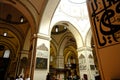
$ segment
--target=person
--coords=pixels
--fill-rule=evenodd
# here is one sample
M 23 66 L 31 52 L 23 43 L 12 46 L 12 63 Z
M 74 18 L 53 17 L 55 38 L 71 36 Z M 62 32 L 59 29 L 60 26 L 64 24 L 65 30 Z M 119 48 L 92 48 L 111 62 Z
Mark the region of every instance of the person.
M 10 80 L 10 73 L 8 73 L 7 80 Z
M 72 75 L 70 71 L 68 76 L 67 79 L 68 80 L 72 80 Z
M 88 80 L 87 74 L 84 74 L 83 76 L 83 80 Z
M 17 75 L 15 80 L 19 80 L 19 77 Z
M 95 80 L 101 80 L 100 76 L 98 74 L 96 77 L 95 75 Z
M 50 72 L 49 74 L 48 72 L 46 79 L 47 80 L 51 80 Z
M 74 71 L 73 80 L 80 80 L 80 78 L 77 74 L 77 71 L 76 70 Z
M 20 76 L 19 80 L 23 80 L 22 76 Z
M 74 75 L 73 78 L 73 80 L 80 80 L 80 77 L 78 75 Z
M 27 74 L 27 78 L 26 76 L 25 80 L 30 80 L 30 78 Z

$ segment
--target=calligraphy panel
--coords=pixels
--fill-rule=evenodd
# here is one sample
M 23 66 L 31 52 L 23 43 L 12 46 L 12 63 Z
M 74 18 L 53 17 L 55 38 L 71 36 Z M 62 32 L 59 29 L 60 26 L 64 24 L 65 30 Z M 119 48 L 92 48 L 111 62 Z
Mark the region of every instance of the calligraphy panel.
M 37 57 L 36 60 L 36 69 L 47 69 L 47 58 L 41 58 Z
M 120 0 L 90 0 L 86 1 L 88 2 L 87 6 L 88 5 L 89 14 L 93 30 L 93 35 L 94 35 L 97 42 L 97 46 L 98 48 L 102 48 L 117 44 L 119 44 L 120 42 Z

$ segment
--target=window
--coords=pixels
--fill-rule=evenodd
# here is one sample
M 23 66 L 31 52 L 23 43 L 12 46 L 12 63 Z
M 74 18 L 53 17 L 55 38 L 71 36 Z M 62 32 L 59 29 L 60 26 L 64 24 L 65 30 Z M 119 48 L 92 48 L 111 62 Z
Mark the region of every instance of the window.
M 10 50 L 5 50 L 3 57 L 4 58 L 9 58 L 10 54 Z

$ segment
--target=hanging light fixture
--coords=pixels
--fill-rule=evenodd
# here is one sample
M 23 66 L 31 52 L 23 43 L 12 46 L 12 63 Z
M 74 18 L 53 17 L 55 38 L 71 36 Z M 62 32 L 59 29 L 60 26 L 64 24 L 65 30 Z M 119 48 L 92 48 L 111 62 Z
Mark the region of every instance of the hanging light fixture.
M 20 18 L 20 22 L 23 23 L 24 21 L 24 17 L 22 15 Z
M 58 26 L 56 26 L 55 29 L 56 32 L 58 32 Z
M 10 33 L 9 35 L 9 31 L 5 29 L 2 29 L 4 30 L 0 33 L 0 37 L 1 37 L 4 38 L 2 37 L 7 38 L 14 38 Z
M 4 36 L 6 37 L 8 33 L 6 32 L 4 32 L 3 35 Z

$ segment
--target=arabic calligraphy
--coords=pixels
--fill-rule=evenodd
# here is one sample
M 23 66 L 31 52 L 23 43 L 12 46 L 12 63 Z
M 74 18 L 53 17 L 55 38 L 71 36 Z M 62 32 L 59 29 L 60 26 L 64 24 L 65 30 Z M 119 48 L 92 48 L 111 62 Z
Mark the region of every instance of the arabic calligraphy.
M 98 48 L 101 48 L 116 44 L 120 42 L 120 0 L 89 0 L 90 12 L 89 12 L 91 17 L 94 28 L 96 32 L 95 33 L 98 45 Z

